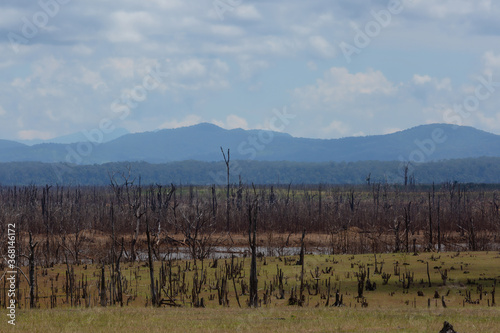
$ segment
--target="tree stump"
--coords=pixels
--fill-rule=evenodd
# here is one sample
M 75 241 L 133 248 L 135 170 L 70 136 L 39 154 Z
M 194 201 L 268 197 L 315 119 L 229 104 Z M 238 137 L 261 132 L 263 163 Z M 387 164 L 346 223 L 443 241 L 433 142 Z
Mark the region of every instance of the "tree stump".
M 457 332 L 456 332 L 451 324 L 446 321 L 445 322 L 443 327 L 439 333 L 459 333 Z

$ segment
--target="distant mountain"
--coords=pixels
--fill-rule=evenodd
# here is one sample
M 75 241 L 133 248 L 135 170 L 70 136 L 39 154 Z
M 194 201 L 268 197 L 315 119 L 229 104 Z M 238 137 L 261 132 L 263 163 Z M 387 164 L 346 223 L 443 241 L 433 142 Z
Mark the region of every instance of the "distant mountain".
M 68 144 L 82 142 L 89 140 L 83 131 L 50 139 L 46 140 L 37 139 L 31 140 L 19 140 L 18 142 L 28 145 L 32 146 L 33 145 L 47 143 Z M 103 143 L 108 142 L 130 133 L 129 131 L 123 128 L 117 128 L 110 133 L 103 134 Z
M 348 162 L 372 160 L 384 161 L 409 160 L 416 162 L 423 162 L 452 159 L 483 157 L 500 157 L 500 136 L 469 127 L 440 124 L 423 125 L 391 134 L 326 140 L 318 139 L 297 138 L 283 133 L 255 130 L 246 130 L 240 129 L 226 130 L 212 124 L 203 123 L 194 126 L 125 135 L 106 143 L 96 144 L 89 142 L 65 144 L 46 143 L 29 146 L 0 139 L 0 162 L 30 161 L 51 162 L 68 162 L 80 164 L 100 164 L 109 162 L 138 161 L 153 163 L 162 163 L 187 160 L 209 161 L 222 161 L 221 146 L 226 150 L 230 149 L 231 160 L 284 161 L 309 162 Z

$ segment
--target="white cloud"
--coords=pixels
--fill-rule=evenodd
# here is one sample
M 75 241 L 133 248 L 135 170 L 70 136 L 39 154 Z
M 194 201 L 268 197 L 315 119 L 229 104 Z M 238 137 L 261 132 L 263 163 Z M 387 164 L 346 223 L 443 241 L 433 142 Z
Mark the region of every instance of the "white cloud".
M 500 55 L 496 55 L 494 52 L 488 51 L 490 52 L 486 52 L 484 56 L 484 59 L 486 63 L 486 67 L 499 67 L 500 69 Z
M 149 0 L 146 2 L 144 2 L 144 5 L 150 5 L 153 10 L 159 9 L 173 11 L 171 10 L 182 8 L 183 4 L 185 4 L 185 2 L 180 0 Z
M 211 122 L 216 125 L 223 128 L 228 129 L 235 129 L 237 128 L 248 129 L 248 125 L 247 120 L 243 118 L 233 114 L 227 116 L 225 121 L 213 120 Z
M 402 130 L 403 129 L 395 127 L 393 128 L 385 128 L 382 130 L 382 134 L 390 134 L 398 132 Z
M 233 114 L 230 114 L 226 119 L 226 128 L 230 129 L 235 128 L 249 129 L 248 128 L 248 124 L 246 120 L 246 119 L 243 118 Z
M 483 112 L 478 112 L 478 114 L 477 114 L 480 125 L 490 131 L 492 131 L 496 132 L 500 131 L 500 112 L 495 113 L 490 116 L 485 115 Z
M 294 94 L 301 104 L 309 109 L 319 107 L 326 107 L 330 108 L 335 107 L 336 103 L 340 101 L 353 101 L 361 95 L 370 95 L 374 94 L 381 95 L 390 95 L 396 92 L 397 88 L 379 71 L 368 70 L 368 72 L 352 74 L 345 68 L 333 67 L 325 73 L 322 79 L 318 79 L 315 85 L 295 89 Z
M 75 79 L 78 81 L 91 87 L 95 90 L 99 88 L 106 88 L 106 84 L 105 83 L 101 77 L 100 73 L 93 71 L 83 67 L 80 68 L 80 72 L 81 74 Z
M 436 78 L 433 78 L 428 75 L 423 75 L 423 76 L 416 74 L 415 73 L 412 80 L 414 84 L 419 85 L 421 86 L 429 83 L 433 85 L 437 90 L 446 90 L 451 91 L 452 87 L 451 86 L 451 81 L 449 78 L 445 78 L 440 80 Z
M 212 25 L 210 28 L 213 34 L 216 35 L 227 37 L 239 37 L 244 35 L 244 30 L 238 27 L 239 26 L 223 25 L 220 24 L 216 25 Z
M 498 55 L 491 51 L 487 51 L 483 56 L 484 72 L 487 75 L 491 75 L 495 74 L 494 82 L 495 81 L 499 81 L 498 76 L 500 73 L 500 54 L 498 54 Z
M 106 35 L 109 41 L 113 43 L 127 42 L 128 43 L 135 43 L 142 42 L 145 38 L 142 30 L 147 30 L 144 28 L 159 27 L 156 23 L 156 21 L 151 13 L 145 12 L 131 12 L 119 11 L 111 14 L 110 18 L 109 18 L 111 26 Z
M 103 69 L 110 68 L 114 72 L 113 74 L 117 75 L 120 79 L 133 78 L 134 76 L 134 59 L 126 57 L 121 58 L 109 58 L 104 61 Z
M 244 56 L 240 56 L 242 57 L 239 57 L 238 61 L 240 68 L 241 76 L 242 78 L 247 79 L 251 78 L 255 73 L 260 71 L 269 67 L 269 63 L 268 62 L 264 60 L 260 60 L 249 57 Z
M 33 64 L 33 73 L 32 77 L 37 79 L 43 83 L 49 83 L 55 80 L 63 79 L 64 71 L 62 70 L 66 62 L 65 60 L 59 58 L 57 59 L 53 56 L 49 56 L 41 59 Z
M 94 52 L 94 50 L 86 45 L 80 44 L 73 47 L 72 46 L 72 51 L 76 54 L 82 56 L 89 56 L 93 54 Z
M 168 73 L 168 78 L 164 81 L 169 89 L 173 89 L 177 92 L 182 91 L 200 91 L 205 89 L 210 90 L 226 89 L 229 85 L 227 76 L 230 70 L 227 64 L 219 59 L 206 59 L 192 58 L 190 59 L 184 59 L 177 61 L 170 61 L 160 67 L 164 72 Z
M 328 58 L 334 57 L 336 53 L 335 49 L 327 40 L 320 36 L 312 36 L 308 39 L 311 45 L 316 51 L 319 55 L 323 57 Z
M 408 6 L 412 6 L 414 9 L 424 11 L 428 16 L 443 19 L 450 17 L 461 17 L 474 14 L 480 12 L 488 12 L 491 8 L 491 0 L 477 0 L 473 2 L 465 0 L 444 0 L 440 1 L 426 0 L 415 0 Z
M 11 85 L 12 87 L 22 89 L 26 87 L 31 81 L 31 79 L 30 78 L 24 79 L 19 78 L 15 78 L 11 83 Z
M 199 77 L 205 75 L 206 71 L 206 69 L 204 65 L 199 60 L 195 59 L 188 59 L 190 60 L 183 61 L 176 66 L 176 72 L 180 75 L 184 77 Z
M 427 75 L 413 74 L 408 81 L 396 83 L 388 79 L 382 72 L 369 69 L 363 72 L 351 73 L 346 68 L 334 67 L 324 73 L 322 78 L 317 80 L 316 84 L 297 88 L 292 93 L 294 101 L 293 112 L 297 114 L 300 121 L 291 125 L 291 131 L 300 135 L 324 138 L 341 137 L 361 134 L 365 135 L 393 133 L 398 130 L 427 123 L 444 122 L 445 113 L 453 102 L 463 100 L 467 95 L 465 91 L 453 91 L 450 78 L 438 78 Z M 473 120 L 475 116 L 471 116 L 467 121 L 468 125 L 479 124 Z M 481 107 L 488 108 L 487 104 Z
M 7 114 L 7 113 L 4 108 L 0 105 L 0 116 L 3 116 Z
M 320 129 L 321 133 L 322 133 L 322 137 L 328 138 L 335 137 L 341 137 L 347 135 L 350 131 L 350 129 L 348 125 L 340 121 L 332 121 L 329 125 Z
M 17 137 L 22 140 L 28 140 L 39 139 L 46 140 L 51 139 L 54 137 L 53 133 L 49 132 L 34 130 L 21 130 L 23 131 L 19 131 Z
M 235 16 L 239 19 L 246 20 L 254 21 L 258 21 L 262 19 L 262 15 L 259 12 L 255 7 L 254 5 L 250 5 L 245 4 L 237 6 L 234 12 Z
M 418 85 L 422 85 L 424 84 L 432 81 L 432 79 L 430 76 L 426 75 L 420 76 L 422 75 L 415 74 L 413 78 L 413 82 Z
M 183 119 L 179 121 L 179 120 L 175 119 L 168 121 L 165 122 L 159 126 L 159 129 L 169 129 L 182 127 L 191 126 L 199 123 L 203 120 L 200 116 L 194 115 L 188 115 Z
M 307 64 L 307 66 L 310 70 L 315 71 L 318 69 L 316 63 L 313 61 L 309 61 Z
M 0 29 L 3 28 L 10 28 L 15 25 L 19 25 L 19 18 L 20 18 L 25 14 L 20 10 L 19 10 L 12 8 L 6 7 L 8 8 L 3 8 L 0 12 Z

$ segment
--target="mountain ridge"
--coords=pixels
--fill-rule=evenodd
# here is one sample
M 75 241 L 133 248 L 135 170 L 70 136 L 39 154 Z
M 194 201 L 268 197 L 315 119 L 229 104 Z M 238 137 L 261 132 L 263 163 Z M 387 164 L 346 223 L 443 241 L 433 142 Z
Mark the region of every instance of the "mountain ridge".
M 45 143 L 29 146 L 14 141 L 0 140 L 0 162 L 12 162 L 33 161 L 49 163 L 64 162 L 79 164 L 100 164 L 112 162 L 134 162 L 163 163 L 187 160 L 193 160 L 209 162 L 222 160 L 221 148 L 230 149 L 231 160 L 318 162 L 388 161 L 393 160 L 401 161 L 424 162 L 452 159 L 484 157 L 500 157 L 500 136 L 468 126 L 459 126 L 447 124 L 430 124 L 416 126 L 405 130 L 387 134 L 331 139 L 318 139 L 294 137 L 289 134 L 264 130 L 224 129 L 211 123 L 201 123 L 196 125 L 148 132 L 126 134 L 107 142 L 97 143 L 91 141 L 65 144 L 61 143 Z

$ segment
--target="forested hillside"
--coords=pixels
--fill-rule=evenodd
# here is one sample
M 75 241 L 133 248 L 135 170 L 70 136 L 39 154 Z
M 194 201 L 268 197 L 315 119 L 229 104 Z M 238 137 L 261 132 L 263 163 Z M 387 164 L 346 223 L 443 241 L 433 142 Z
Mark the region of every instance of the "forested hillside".
M 224 162 L 183 161 L 161 164 L 152 164 L 143 162 L 125 163 L 110 163 L 99 165 L 88 165 L 50 164 L 35 162 L 0 163 L 0 185 L 54 184 L 75 185 L 106 185 L 110 183 L 110 174 L 128 172 L 129 167 L 132 177 L 140 177 L 143 184 L 157 183 L 162 184 L 224 184 L 226 180 L 226 166 Z M 243 183 L 268 184 L 316 184 L 320 183 L 341 184 L 360 184 L 380 182 L 397 183 L 404 183 L 404 163 L 393 161 L 330 162 L 318 163 L 250 161 L 232 161 L 230 165 L 231 183 L 238 183 L 240 174 Z M 491 157 L 450 160 L 408 165 L 408 182 L 413 181 L 417 184 L 424 184 L 457 181 L 463 183 L 500 183 L 500 158 Z
M 150 132 L 128 134 L 108 142 L 100 142 L 102 138 L 96 135 L 83 142 L 67 144 L 47 143 L 30 146 L 10 141 L 0 141 L 0 162 L 19 162 L 23 161 L 51 163 L 66 162 L 85 165 L 115 162 L 132 162 L 165 163 L 177 161 L 193 160 L 209 162 L 222 160 L 220 146 L 230 150 L 232 160 L 315 162 L 350 162 L 374 160 L 385 161 L 408 160 L 418 162 L 425 162 L 449 159 L 488 157 L 500 157 L 500 136 L 470 127 L 445 124 L 433 124 L 419 126 L 390 134 L 341 138 L 328 140 L 292 137 L 288 134 L 270 131 L 237 129 L 227 130 L 211 124 L 203 123 L 194 126 Z

